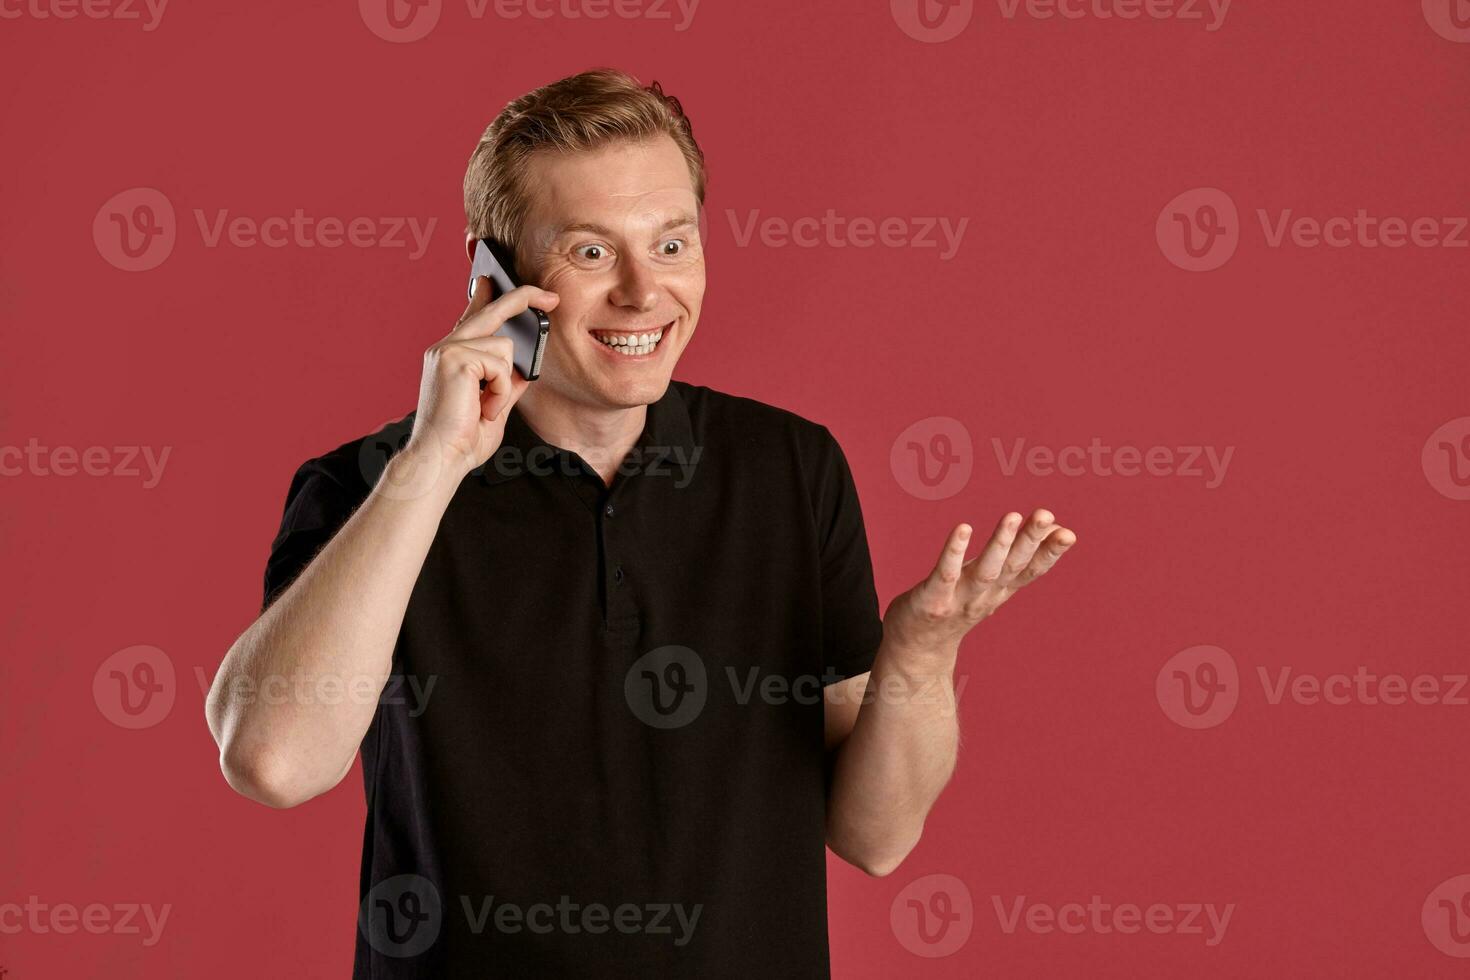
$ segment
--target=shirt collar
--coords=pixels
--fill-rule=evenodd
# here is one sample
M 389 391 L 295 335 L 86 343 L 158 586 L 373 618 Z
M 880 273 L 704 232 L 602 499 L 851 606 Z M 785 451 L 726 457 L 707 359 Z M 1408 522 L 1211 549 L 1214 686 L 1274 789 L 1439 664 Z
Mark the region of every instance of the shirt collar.
M 571 466 L 587 467 L 573 452 L 546 443 L 529 425 L 517 406 L 512 406 L 508 415 L 502 444 L 486 463 L 472 472 L 489 485 L 498 485 L 528 472 L 544 475 L 563 472 L 576 472 Z M 644 430 L 620 468 L 621 472 L 636 472 L 656 461 L 685 461 L 691 459 L 694 449 L 692 429 L 688 408 L 675 382 L 671 380 L 661 398 L 648 405 Z

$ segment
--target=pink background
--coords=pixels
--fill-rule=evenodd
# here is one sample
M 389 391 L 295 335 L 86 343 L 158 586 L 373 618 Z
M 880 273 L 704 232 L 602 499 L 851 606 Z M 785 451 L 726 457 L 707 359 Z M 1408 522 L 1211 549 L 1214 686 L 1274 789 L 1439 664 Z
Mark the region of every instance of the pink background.
M 1432 891 L 1470 870 L 1465 705 L 1271 702 L 1258 673 L 1456 675 L 1470 670 L 1464 631 L 1470 506 L 1435 465 L 1434 430 L 1470 415 L 1465 380 L 1470 249 L 1270 244 L 1258 215 L 1465 218 L 1470 52 L 1436 2 L 1236 2 L 1217 31 L 1204 20 L 1037 17 L 982 1 L 952 39 L 932 44 L 904 32 L 905 2 L 703 2 L 692 18 L 508 19 L 447 0 L 421 40 L 391 44 L 352 3 L 170 4 L 153 31 L 137 20 L 40 18 L 30 0 L 0 26 L 4 38 L 1 446 L 171 448 L 162 478 L 21 473 L 0 478 L 6 600 L 0 673 L 0 902 L 171 906 L 161 942 L 146 948 L 138 935 L 0 933 L 5 977 L 348 975 L 364 807 L 359 773 L 306 807 L 274 813 L 233 794 L 218 773 L 199 686 L 259 608 L 262 568 L 294 466 L 413 408 L 423 348 L 448 330 L 462 307 L 461 176 L 475 138 L 503 104 L 526 90 L 595 64 L 621 66 L 684 100 L 709 160 L 710 285 L 699 331 L 676 376 L 787 407 L 833 428 L 860 485 L 882 605 L 928 572 L 951 525 L 1046 506 L 1080 535 L 1059 569 L 969 636 L 961 661 L 962 757 L 917 849 L 893 876 L 875 880 L 829 858 L 835 977 L 1463 976 L 1467 963 L 1436 946 Z M 424 256 L 389 247 L 208 247 L 194 217 L 292 215 L 438 220 Z M 1089 902 L 1236 905 L 1222 942 L 1204 935 L 1005 932 L 995 904 Z M 991 440 L 1060 449 L 1098 439 L 1109 446 L 1234 448 L 1225 478 L 1003 472 Z M 969 219 L 956 255 L 939 248 L 737 242 L 753 212 L 788 223 L 832 209 L 840 218 Z M 1155 684 L 1170 658 L 1195 646 L 1220 647 L 1239 668 L 1234 711 L 1211 728 L 1172 721 Z M 137 731 L 114 724 L 92 684 L 105 659 L 138 644 L 158 648 L 173 671 L 171 711 Z M 1222 190 L 1239 210 L 1232 258 L 1211 272 L 1171 263 L 1164 206 L 1201 187 Z M 157 190 L 174 210 L 174 247 L 151 271 L 120 270 L 104 205 L 136 187 Z M 946 957 L 921 956 L 905 944 L 905 890 L 941 874 L 972 933 Z M 924 499 L 900 434 L 917 424 L 968 435 L 967 477 L 944 499 Z

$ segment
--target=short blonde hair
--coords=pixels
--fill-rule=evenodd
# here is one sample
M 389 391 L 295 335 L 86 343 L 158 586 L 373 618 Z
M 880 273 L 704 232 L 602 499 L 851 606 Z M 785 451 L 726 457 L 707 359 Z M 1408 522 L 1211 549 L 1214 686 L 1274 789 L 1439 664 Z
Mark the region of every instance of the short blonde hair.
M 467 231 L 478 238 L 493 238 L 514 247 L 530 204 L 526 179 L 530 157 L 540 149 L 565 152 L 595 149 L 618 140 L 644 140 L 665 134 L 672 138 L 685 158 L 699 205 L 704 205 L 706 178 L 704 156 L 693 136 L 691 123 L 677 98 L 664 94 L 657 80 L 645 87 L 634 76 L 612 68 L 597 68 L 545 85 L 509 103 L 485 130 L 469 160 L 463 186 Z

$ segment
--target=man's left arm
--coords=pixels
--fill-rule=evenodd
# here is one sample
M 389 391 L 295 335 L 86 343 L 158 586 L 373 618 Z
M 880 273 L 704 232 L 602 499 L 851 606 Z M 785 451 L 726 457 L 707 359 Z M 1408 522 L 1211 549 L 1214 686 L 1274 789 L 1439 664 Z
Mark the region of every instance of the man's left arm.
M 1077 541 L 1074 532 L 1057 524 L 1051 512 L 1039 508 L 1022 526 L 1022 515 L 1013 512 L 1003 517 L 979 556 L 964 560 L 973 530 L 965 523 L 952 529 L 934 572 L 912 589 L 893 600 L 883 621 L 883 637 L 870 671 L 826 687 L 825 725 L 827 749 L 834 755 L 827 810 L 827 844 L 835 854 L 873 876 L 892 872 L 918 843 L 927 814 L 954 770 L 959 737 L 953 678 L 960 643 L 969 630 L 1000 607 L 1017 590 L 1044 574 Z

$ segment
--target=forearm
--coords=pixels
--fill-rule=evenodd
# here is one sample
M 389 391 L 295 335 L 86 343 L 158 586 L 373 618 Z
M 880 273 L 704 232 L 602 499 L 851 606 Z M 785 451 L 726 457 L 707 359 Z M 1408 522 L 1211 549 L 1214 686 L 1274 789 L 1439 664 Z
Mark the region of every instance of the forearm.
M 850 734 L 837 750 L 828 804 L 827 840 L 834 853 L 875 875 L 887 874 L 897 866 L 919 840 L 927 814 L 954 770 L 959 737 L 953 679 L 957 650 L 939 646 L 926 649 L 903 648 L 886 634 L 874 663 L 862 705 Z
M 460 477 L 448 465 L 424 465 L 420 458 L 401 454 L 393 459 L 375 490 L 298 577 L 232 646 L 216 675 L 207 703 L 207 720 L 221 751 L 221 766 L 229 783 L 244 795 L 273 806 L 292 806 L 332 788 L 349 770 L 391 670 L 393 652 L 410 595 L 439 524 Z

